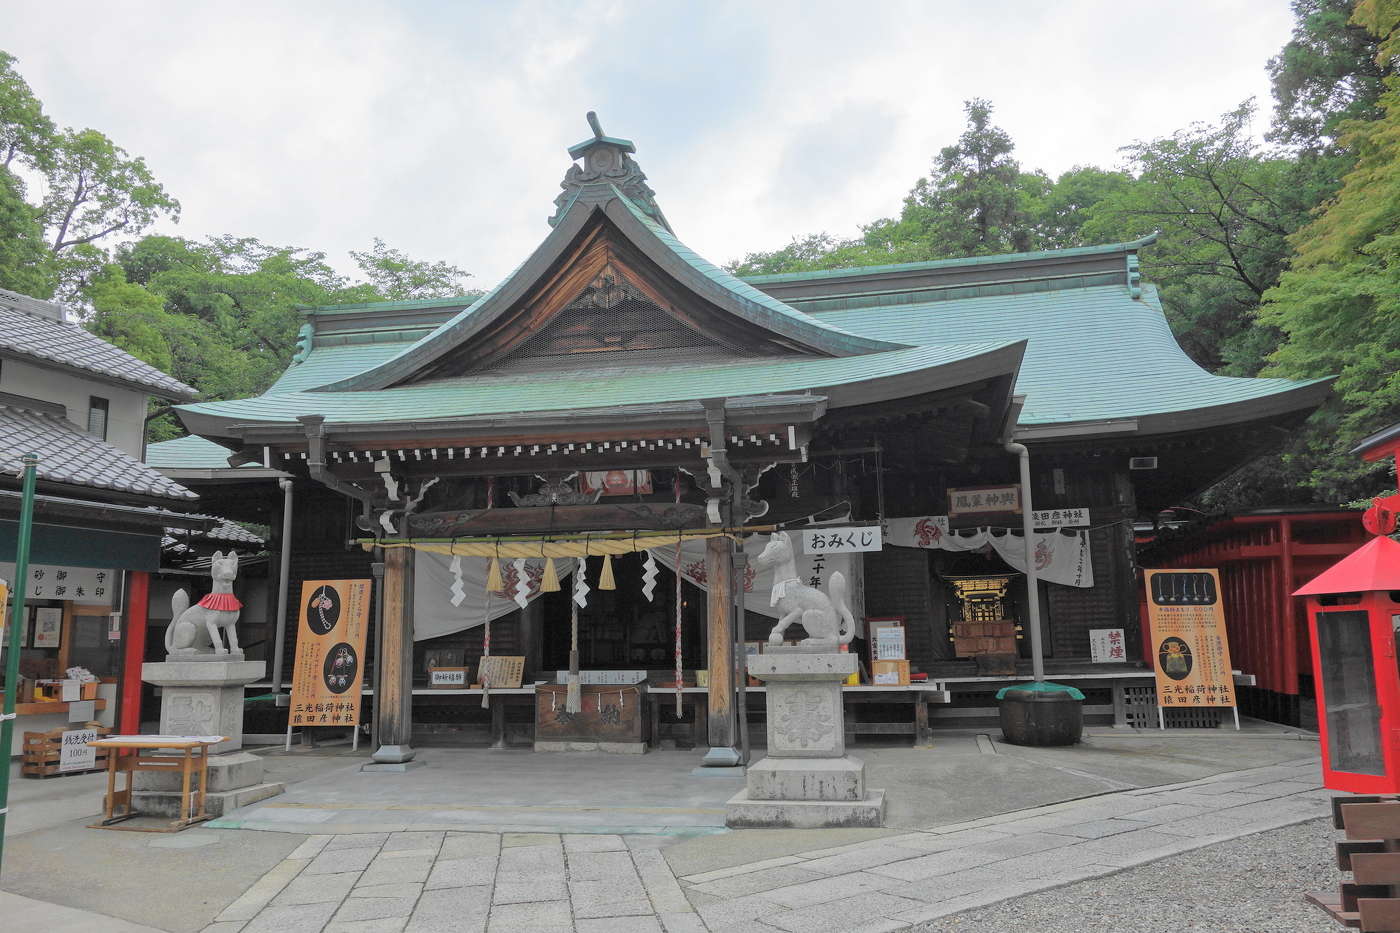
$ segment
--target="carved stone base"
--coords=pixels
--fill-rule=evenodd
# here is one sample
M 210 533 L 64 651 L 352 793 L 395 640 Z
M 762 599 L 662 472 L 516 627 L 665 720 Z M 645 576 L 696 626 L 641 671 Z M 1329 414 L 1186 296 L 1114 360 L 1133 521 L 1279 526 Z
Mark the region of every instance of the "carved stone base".
M 170 659 L 163 662 L 149 662 L 142 665 L 142 680 L 161 688 L 160 733 L 168 735 L 224 735 L 228 741 L 210 747 L 211 754 L 235 751 L 242 747 L 245 686 L 264 677 L 266 670 L 266 661 L 197 660 Z
M 726 803 L 726 824 L 731 827 L 771 827 L 804 828 L 883 825 L 884 791 L 866 789 L 863 762 L 845 755 L 841 683 L 856 670 L 857 658 L 854 654 L 820 653 L 798 650 L 773 649 L 750 659 L 749 672 L 767 686 L 767 724 L 768 756 L 746 770 L 746 788 Z

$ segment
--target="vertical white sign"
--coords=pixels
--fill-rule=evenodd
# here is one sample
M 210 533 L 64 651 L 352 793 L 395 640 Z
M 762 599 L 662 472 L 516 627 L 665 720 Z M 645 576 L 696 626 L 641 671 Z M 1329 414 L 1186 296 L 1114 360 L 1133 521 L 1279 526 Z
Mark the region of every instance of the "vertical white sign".
M 1120 663 L 1126 661 L 1124 630 L 1120 628 L 1113 629 L 1098 629 L 1090 630 L 1091 663 Z

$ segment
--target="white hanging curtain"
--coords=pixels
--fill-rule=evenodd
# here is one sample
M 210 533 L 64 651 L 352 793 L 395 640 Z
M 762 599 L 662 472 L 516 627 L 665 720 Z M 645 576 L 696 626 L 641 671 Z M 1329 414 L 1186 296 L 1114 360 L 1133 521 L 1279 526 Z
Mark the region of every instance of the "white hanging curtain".
M 520 579 L 516 560 L 502 558 L 500 565 L 504 587 L 486 599 L 486 583 L 490 558 L 459 556 L 462 599 L 454 606 L 454 589 L 459 575 L 452 570 L 453 556 L 418 549 L 415 562 L 414 599 L 414 641 L 420 641 L 467 630 L 484 624 L 488 614 L 493 621 L 521 608 L 517 601 Z M 545 558 L 525 558 L 524 593 L 520 594 L 527 604 L 540 596 Z M 554 567 L 561 582 L 573 571 L 575 560 L 568 558 L 554 558 Z
M 768 567 L 756 572 L 752 562 L 768 543 L 769 535 L 757 534 L 746 537 L 744 547 L 749 562 L 745 583 L 745 609 L 776 619 L 779 614 L 777 608 L 771 605 L 771 595 L 774 579 L 774 568 Z M 824 589 L 832 571 L 841 571 L 849 584 L 852 578 L 851 567 L 851 555 L 823 555 L 815 556 L 796 553 L 796 567 L 800 581 Z M 705 559 L 706 545 L 704 540 L 685 541 L 681 547 L 681 577 L 708 593 L 708 584 Z M 676 563 L 674 546 L 650 549 L 650 552 L 661 565 L 674 572 Z M 796 532 L 789 533 L 796 552 L 801 550 L 801 534 Z
M 1023 534 L 1011 530 L 983 528 L 949 531 L 944 515 L 886 519 L 884 526 L 884 539 L 886 545 L 955 551 L 970 551 L 989 546 L 1011 567 L 1024 573 L 1027 568 Z M 1084 529 L 1065 529 L 1033 533 L 1035 568 L 1040 579 L 1072 587 L 1091 588 L 1094 582 L 1088 531 Z

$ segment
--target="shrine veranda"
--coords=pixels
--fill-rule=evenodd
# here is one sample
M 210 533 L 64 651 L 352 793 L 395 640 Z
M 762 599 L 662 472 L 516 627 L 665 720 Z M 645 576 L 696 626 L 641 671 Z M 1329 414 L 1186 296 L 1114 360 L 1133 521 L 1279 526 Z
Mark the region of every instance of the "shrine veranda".
M 843 571 L 865 676 L 844 692 L 854 735 L 911 734 L 916 742 L 941 725 L 968 725 L 989 712 L 995 688 L 1029 674 L 1025 566 L 1013 439 L 1029 447 L 1046 665 L 1051 677 L 1086 690 L 1090 721 L 1124 721 L 1131 686 L 1150 687 L 1138 611 L 1133 522 L 1177 503 L 1273 447 L 1325 399 L 1331 382 L 1220 377 L 1198 368 L 1172 339 L 1155 289 L 1138 275 L 1138 255 L 1153 239 L 1075 249 L 737 279 L 678 241 L 633 156 L 634 144 L 598 131 L 575 148 L 543 242 L 485 297 L 307 308 L 294 362 L 260 397 L 176 406 L 192 437 L 152 446 L 149 461 L 202 495 L 201 509 L 279 529 L 285 502 L 292 514 L 285 656 L 294 657 L 301 581 L 374 578 L 376 590 L 365 668 L 376 747 L 423 743 L 540 741 L 545 727 L 573 742 L 544 689 L 569 668 L 574 630 L 593 739 L 638 749 L 662 740 L 722 748 L 736 743 L 731 645 L 759 652 L 773 625 L 770 577 L 755 575 L 739 612 L 733 585 L 774 529 L 791 532 L 804 581 L 829 586 L 833 569 Z M 900 621 L 908 672 L 928 677 L 923 690 L 874 682 L 870 620 Z M 523 657 L 522 686 L 493 690 L 487 710 L 474 684 L 484 655 Z M 813 526 L 884 530 L 878 550 L 803 540 Z M 1122 658 L 1091 661 L 1091 639 L 1121 629 Z M 466 669 L 460 680 L 433 686 L 429 670 Z M 748 698 L 751 722 L 762 718 L 762 691 Z

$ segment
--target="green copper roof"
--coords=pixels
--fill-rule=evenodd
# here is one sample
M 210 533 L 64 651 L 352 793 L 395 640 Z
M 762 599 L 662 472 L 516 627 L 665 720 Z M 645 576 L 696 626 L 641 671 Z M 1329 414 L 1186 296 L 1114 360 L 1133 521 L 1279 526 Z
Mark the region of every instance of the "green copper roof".
M 1062 249 L 965 257 L 919 262 L 862 266 L 800 272 L 745 276 L 743 280 L 750 283 L 773 284 L 854 276 L 863 276 L 892 273 L 941 270 L 967 266 L 975 266 L 1028 261 L 1133 252 L 1156 241 L 1158 236 L 1154 233 L 1132 241 Z
M 846 357 L 737 358 L 727 362 L 641 367 L 618 366 L 550 374 L 491 374 L 434 381 L 383 390 L 327 392 L 290 392 L 247 399 L 180 406 L 181 414 L 247 422 L 262 421 L 287 422 L 301 415 L 324 414 L 329 422 L 423 421 L 473 415 L 572 410 L 694 400 L 709 397 L 760 395 L 812 390 L 835 393 L 842 386 L 917 373 L 993 354 L 996 372 L 1012 372 L 1020 352 L 1015 341 L 993 340 L 977 343 L 923 347 Z M 909 388 L 908 395 L 935 384 L 930 378 L 925 386 Z M 973 378 L 985 378 L 996 373 L 980 373 Z
M 230 450 L 199 436 L 188 436 L 148 445 L 145 461 L 148 466 L 158 469 L 228 469 Z
M 648 229 L 664 247 L 693 270 L 733 298 L 744 303 L 751 319 L 772 326 L 785 324 L 804 329 L 820 328 L 828 332 L 825 336 L 845 337 L 851 348 L 869 352 L 868 337 L 817 319 L 774 298 L 705 259 L 681 242 L 668 230 L 657 223 L 621 192 L 615 189 L 619 203 L 623 204 L 634 218 Z
M 737 317 L 820 354 L 842 356 L 898 349 L 902 345 L 867 337 L 821 322 L 755 289 L 689 250 L 615 187 L 599 185 L 609 193 L 606 202 L 576 200 L 531 257 L 489 293 L 392 357 L 361 371 L 317 387 L 329 391 L 380 389 L 401 383 L 459 346 L 469 342 L 516 301 L 549 267 L 598 210 L 607 216 L 649 257 L 677 276 L 680 283 Z
M 1027 397 L 1019 424 L 1031 425 L 1129 418 L 1193 410 L 1263 398 L 1326 381 L 1299 382 L 1285 379 L 1237 378 L 1209 374 L 1189 358 L 1173 337 L 1153 287 L 1144 286 L 1141 300 L 1130 299 L 1126 287 L 1116 285 L 816 312 L 818 319 L 883 339 L 922 345 L 941 340 L 978 341 L 1013 338 L 1029 341 L 1015 391 Z

